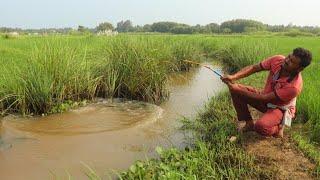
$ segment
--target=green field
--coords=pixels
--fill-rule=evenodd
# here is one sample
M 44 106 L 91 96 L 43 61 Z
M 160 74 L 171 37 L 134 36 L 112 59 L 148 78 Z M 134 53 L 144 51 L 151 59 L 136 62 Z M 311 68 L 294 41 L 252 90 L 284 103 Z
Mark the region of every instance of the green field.
M 303 47 L 309 49 L 313 54 L 313 62 L 303 73 L 304 85 L 302 94 L 298 97 L 298 114 L 296 122 L 303 123 L 303 127 L 296 135 L 301 137 L 317 149 L 316 143 L 320 143 L 320 97 L 319 93 L 320 81 L 316 79 L 320 74 L 320 48 L 320 38 L 316 37 L 249 36 L 216 36 L 194 35 L 187 36 L 159 35 L 120 35 L 115 37 L 73 36 L 1 38 L 0 47 L 1 74 L 0 79 L 0 108 L 3 114 L 9 113 L 36 114 L 58 112 L 61 104 L 77 102 L 96 97 L 121 97 L 159 103 L 167 97 L 166 81 L 169 74 L 178 71 L 188 70 L 191 66 L 182 61 L 187 60 L 201 61 L 201 57 L 205 56 L 218 60 L 231 72 L 253 63 L 257 63 L 267 57 L 276 54 L 288 55 L 295 47 Z M 255 166 L 253 157 L 247 156 L 237 144 L 232 144 L 226 140 L 229 135 L 235 133 L 235 127 L 229 120 L 235 116 L 230 103 L 230 99 L 226 93 L 212 99 L 194 122 L 186 121 L 185 128 L 195 130 L 197 141 L 192 148 L 184 150 L 167 150 L 157 149 L 162 157 L 158 160 L 153 160 L 146 162 L 139 162 L 131 167 L 127 172 L 120 175 L 125 178 L 138 178 L 142 179 L 147 177 L 160 178 L 229 178 L 233 179 L 241 177 L 256 178 L 269 178 L 273 176 L 273 172 L 266 172 Z M 296 138 L 304 152 L 318 164 L 318 176 L 319 174 L 319 151 L 315 150 L 311 152 L 307 145 L 302 145 L 302 138 Z M 243 82 L 254 86 L 262 87 L 266 74 L 260 74 Z

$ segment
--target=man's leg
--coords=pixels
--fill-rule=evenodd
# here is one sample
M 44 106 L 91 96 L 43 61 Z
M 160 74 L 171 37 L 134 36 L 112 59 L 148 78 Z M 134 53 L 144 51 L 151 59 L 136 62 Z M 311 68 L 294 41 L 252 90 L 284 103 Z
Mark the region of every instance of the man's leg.
M 258 110 L 262 112 L 266 112 L 267 111 L 267 107 L 265 103 L 259 102 L 250 98 L 243 96 L 234 92 L 230 91 L 233 103 L 234 106 L 237 114 L 238 121 L 245 121 L 246 123 L 245 129 L 251 129 L 252 127 L 252 131 L 254 125 L 252 117 L 248 108 L 248 105 L 250 105 Z M 258 93 L 260 92 L 249 86 L 245 86 L 241 85 L 241 88 L 243 88 L 251 92 Z
M 254 127 L 255 131 L 262 135 L 267 136 L 277 135 L 279 132 L 279 126 L 281 122 L 283 116 L 283 112 L 281 110 L 277 109 L 268 109 L 266 113 L 255 123 Z

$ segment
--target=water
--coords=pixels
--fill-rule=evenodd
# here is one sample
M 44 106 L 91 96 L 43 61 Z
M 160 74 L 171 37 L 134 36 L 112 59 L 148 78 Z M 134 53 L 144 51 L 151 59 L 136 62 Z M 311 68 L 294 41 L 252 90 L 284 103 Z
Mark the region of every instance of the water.
M 70 173 L 75 179 L 85 179 L 85 164 L 95 169 L 100 176 L 107 178 L 111 169 L 116 170 L 127 169 L 134 161 L 139 159 L 143 160 L 147 157 L 154 157 L 156 145 L 166 147 L 175 146 L 179 147 L 183 146 L 183 134 L 176 129 L 180 126 L 178 119 L 182 117 L 193 117 L 209 98 L 222 89 L 223 85 L 219 78 L 206 68 L 199 68 L 186 73 L 179 73 L 170 77 L 170 98 L 159 106 L 136 101 L 110 100 L 99 100 L 95 103 L 66 113 L 51 115 L 46 117 L 28 118 L 9 116 L 2 119 L 0 146 L 0 179 L 48 179 L 53 177 L 60 178 L 67 178 Z

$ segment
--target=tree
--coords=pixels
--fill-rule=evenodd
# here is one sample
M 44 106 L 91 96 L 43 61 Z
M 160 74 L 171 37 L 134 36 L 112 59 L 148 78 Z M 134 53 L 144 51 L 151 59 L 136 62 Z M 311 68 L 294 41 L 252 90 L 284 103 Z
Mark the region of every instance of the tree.
M 179 25 L 178 23 L 172 22 L 155 22 L 157 23 L 153 23 L 151 26 L 151 30 L 154 32 L 161 32 L 165 33 L 166 32 L 170 32 L 172 28 Z
M 221 29 L 228 28 L 233 32 L 238 33 L 240 33 L 245 32 L 245 28 L 251 28 L 251 31 L 254 27 L 257 31 L 265 30 L 267 26 L 262 23 L 257 21 L 244 19 L 235 19 L 237 20 L 226 21 L 222 23 L 220 27 Z
M 233 31 L 231 29 L 227 28 L 223 28 L 222 31 L 222 33 L 227 33 L 225 34 L 230 33 Z
M 115 29 L 119 32 L 129 32 L 133 31 L 133 26 L 131 21 L 129 20 L 125 20 L 127 21 L 121 21 L 117 23 L 117 28 Z
M 79 25 L 78 27 L 78 31 L 83 33 L 87 31 L 87 28 L 83 26 Z
M 192 34 L 193 32 L 193 28 L 189 26 L 185 25 L 178 25 L 176 26 L 172 28 L 171 28 L 170 32 L 174 33 L 175 34 Z
M 220 29 L 220 26 L 218 24 L 214 23 L 209 23 L 211 24 L 207 24 L 205 27 L 207 30 L 208 31 L 212 33 L 219 33 Z
M 151 26 L 150 24 L 145 24 L 143 27 L 143 31 L 146 32 L 151 32 L 152 31 Z
M 96 27 L 96 31 L 99 31 L 97 32 L 101 31 L 114 30 L 114 28 L 112 24 L 108 22 L 102 22 L 104 23 L 101 23 Z

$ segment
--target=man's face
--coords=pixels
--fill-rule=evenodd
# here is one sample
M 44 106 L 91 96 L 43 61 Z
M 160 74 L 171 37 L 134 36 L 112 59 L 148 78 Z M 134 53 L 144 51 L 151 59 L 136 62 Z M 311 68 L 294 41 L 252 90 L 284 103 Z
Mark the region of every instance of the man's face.
M 286 70 L 286 71 L 291 73 L 296 72 L 301 69 L 300 62 L 300 58 L 296 56 L 292 55 L 294 54 L 289 54 L 285 59 L 283 66 L 284 70 Z

